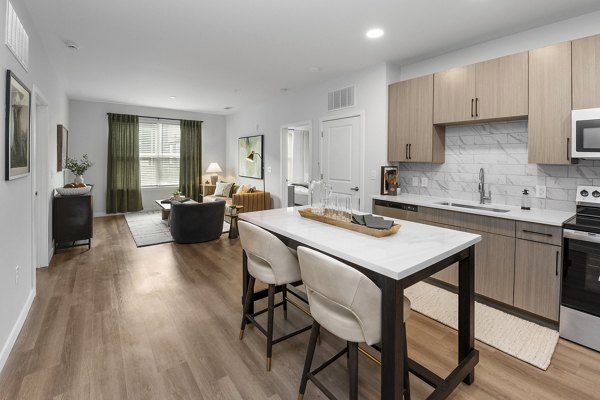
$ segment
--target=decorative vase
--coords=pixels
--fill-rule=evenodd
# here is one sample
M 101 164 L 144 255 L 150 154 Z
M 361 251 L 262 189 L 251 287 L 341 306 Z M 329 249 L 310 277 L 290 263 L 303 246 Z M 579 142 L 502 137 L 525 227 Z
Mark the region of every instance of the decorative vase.
M 78 184 L 79 183 L 85 183 L 84 180 L 83 175 L 76 175 L 74 179 L 74 183 Z

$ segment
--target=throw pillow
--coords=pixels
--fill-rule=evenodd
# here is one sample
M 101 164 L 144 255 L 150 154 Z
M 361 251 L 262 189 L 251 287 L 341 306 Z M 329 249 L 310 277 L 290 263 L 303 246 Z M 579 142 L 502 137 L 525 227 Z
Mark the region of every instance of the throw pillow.
M 249 193 L 251 188 L 247 185 L 242 185 L 238 187 L 236 192 L 234 193 L 238 194 L 242 194 Z
M 231 189 L 234 183 L 221 182 L 217 182 L 216 185 L 214 196 L 227 197 L 228 197 L 231 191 Z

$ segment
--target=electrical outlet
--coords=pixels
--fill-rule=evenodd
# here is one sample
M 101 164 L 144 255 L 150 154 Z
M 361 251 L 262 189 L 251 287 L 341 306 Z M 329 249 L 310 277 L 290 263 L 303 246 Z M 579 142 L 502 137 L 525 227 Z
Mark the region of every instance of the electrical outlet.
M 428 178 L 424 177 L 421 177 L 421 187 L 427 187 L 428 185 Z
M 270 173 L 272 173 L 272 167 L 270 166 L 267 167 L 267 172 Z
M 546 198 L 546 186 L 538 185 L 536 185 L 535 190 L 536 188 L 536 192 L 535 194 L 537 198 Z
M 412 180 L 412 186 L 419 186 L 419 178 L 417 177 L 413 177 Z
M 370 175 L 370 179 L 372 180 L 376 180 L 376 172 L 375 170 L 371 170 Z
M 19 273 L 20 267 L 18 264 L 15 269 L 15 286 L 18 286 L 19 280 Z

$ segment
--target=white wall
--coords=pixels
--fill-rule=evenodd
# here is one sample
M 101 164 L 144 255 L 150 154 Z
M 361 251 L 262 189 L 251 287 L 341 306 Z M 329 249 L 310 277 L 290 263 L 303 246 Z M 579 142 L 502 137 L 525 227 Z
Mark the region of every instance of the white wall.
M 441 71 L 455 67 L 471 64 L 525 51 L 593 35 L 600 33 L 600 11 L 562 21 L 483 43 L 436 57 L 419 62 L 401 66 L 400 72 L 392 82 L 409 79 Z
M 0 164 L 3 176 L 0 182 L 0 197 L 3 207 L 0 208 L 0 370 L 3 366 L 23 323 L 35 294 L 35 270 L 32 258 L 33 247 L 31 223 L 32 193 L 32 176 L 10 181 L 4 181 L 5 155 L 3 138 L 0 153 Z M 0 4 L 0 32 L 2 36 L 2 43 L 0 47 L 0 65 L 2 66 L 0 84 L 3 91 L 6 86 L 6 69 L 11 69 L 30 90 L 35 84 L 48 100 L 48 136 L 39 139 L 47 153 L 40 157 L 45 165 L 41 166 L 46 175 L 45 180 L 49 186 L 40 188 L 40 201 L 50 202 L 50 187 L 62 183 L 62 174 L 56 174 L 56 124 L 66 124 L 68 117 L 68 103 L 63 84 L 43 50 L 40 34 L 44 32 L 37 32 L 24 4 L 19 0 L 13 0 L 12 3 L 29 35 L 30 41 L 30 64 L 28 72 L 19 64 L 4 44 L 6 2 Z M 0 97 L 0 109 L 3 115 L 1 124 L 2 138 L 5 134 L 4 114 L 5 106 L 5 94 Z M 20 265 L 20 276 L 18 284 L 15 283 L 15 268 Z M 42 221 L 48 221 L 48 216 L 42 216 Z M 48 229 L 44 224 L 38 229 Z M 45 246 L 47 251 L 48 244 L 43 243 L 39 246 Z
M 209 162 L 217 162 L 224 169 L 226 164 L 225 157 L 225 117 L 220 115 L 208 114 L 107 103 L 71 100 L 70 105 L 69 156 L 78 158 L 87 153 L 94 164 L 84 175 L 86 183 L 94 184 L 94 215 L 106 215 L 106 193 L 107 171 L 108 141 L 108 130 L 107 113 L 119 113 L 145 116 L 197 120 L 202 120 L 202 155 L 203 171 L 207 170 Z M 153 200 L 169 197 L 175 188 L 165 189 L 147 189 L 142 191 L 144 209 L 159 209 Z M 209 175 L 204 175 L 203 182 L 207 179 Z
M 370 209 L 369 195 L 379 192 L 379 173 L 381 165 L 386 165 L 387 143 L 387 68 L 385 64 L 380 64 L 364 70 L 315 86 L 298 91 L 287 92 L 271 100 L 233 114 L 227 117 L 227 174 L 237 182 L 249 183 L 260 188 L 262 184 L 259 180 L 237 177 L 238 156 L 237 151 L 237 141 L 239 137 L 257 134 L 265 134 L 264 148 L 266 185 L 272 196 L 274 207 L 281 207 L 281 197 L 280 154 L 281 126 L 307 120 L 312 121 L 312 157 L 313 161 L 312 178 L 316 178 L 318 173 L 320 119 L 348 113 L 364 112 L 365 136 L 362 153 L 364 158 L 363 179 L 360 186 L 363 198 L 362 203 Z M 356 107 L 334 112 L 327 112 L 327 92 L 356 84 Z M 371 180 L 370 175 L 374 171 L 376 179 Z M 271 173 L 267 172 L 268 167 L 273 168 Z

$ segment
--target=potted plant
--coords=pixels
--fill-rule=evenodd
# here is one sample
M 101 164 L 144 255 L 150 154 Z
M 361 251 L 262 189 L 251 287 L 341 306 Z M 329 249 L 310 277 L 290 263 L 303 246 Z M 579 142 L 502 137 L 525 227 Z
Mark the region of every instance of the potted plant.
M 230 212 L 231 215 L 233 216 L 237 215 L 238 211 L 238 206 L 234 204 L 229 206 Z
M 179 191 L 175 191 L 173 192 L 172 193 L 172 198 L 170 199 L 177 201 L 181 201 L 185 199 L 185 196 Z
M 75 176 L 74 183 L 79 184 L 85 183 L 83 176 L 85 173 L 93 164 L 89 159 L 87 154 L 84 154 L 80 160 L 72 158 L 67 158 L 65 167 L 72 172 Z

